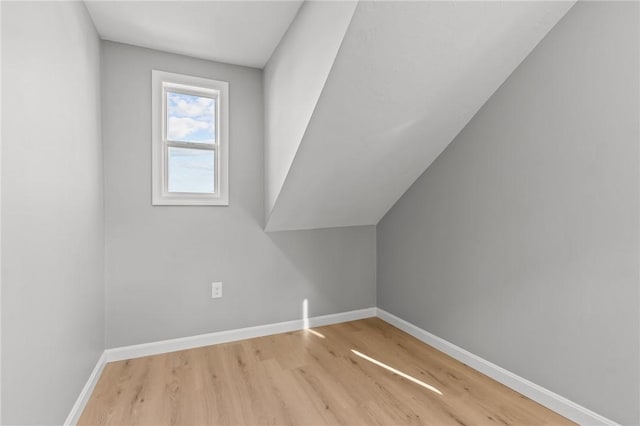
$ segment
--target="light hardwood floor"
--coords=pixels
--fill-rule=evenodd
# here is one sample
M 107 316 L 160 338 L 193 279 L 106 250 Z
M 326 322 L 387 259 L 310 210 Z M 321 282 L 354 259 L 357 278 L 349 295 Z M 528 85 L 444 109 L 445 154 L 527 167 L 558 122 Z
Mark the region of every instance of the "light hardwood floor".
M 573 423 L 442 353 L 377 318 L 371 318 L 341 324 L 107 364 L 101 377 L 79 421 L 79 425 L 259 425 L 265 424 L 318 425 L 338 424 L 355 425 L 492 425 L 564 425 Z

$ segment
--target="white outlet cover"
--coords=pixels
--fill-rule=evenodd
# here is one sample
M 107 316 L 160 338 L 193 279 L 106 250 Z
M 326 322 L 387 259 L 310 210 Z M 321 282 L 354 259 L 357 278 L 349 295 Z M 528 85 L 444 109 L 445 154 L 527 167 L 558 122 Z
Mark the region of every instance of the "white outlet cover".
M 222 282 L 213 282 L 211 285 L 212 292 L 211 295 L 212 298 L 221 298 L 222 296 Z

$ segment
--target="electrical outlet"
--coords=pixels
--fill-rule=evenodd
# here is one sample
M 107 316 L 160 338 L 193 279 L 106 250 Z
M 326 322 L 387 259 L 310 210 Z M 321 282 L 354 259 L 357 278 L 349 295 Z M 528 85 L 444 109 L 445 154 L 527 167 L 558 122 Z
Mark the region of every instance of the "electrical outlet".
M 211 297 L 214 298 L 221 298 L 222 296 L 222 282 L 213 282 L 212 285 L 212 292 Z

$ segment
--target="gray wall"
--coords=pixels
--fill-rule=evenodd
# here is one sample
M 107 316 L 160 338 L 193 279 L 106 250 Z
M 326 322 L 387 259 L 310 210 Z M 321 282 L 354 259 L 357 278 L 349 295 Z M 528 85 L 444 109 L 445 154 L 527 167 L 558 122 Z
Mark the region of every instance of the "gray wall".
M 509 370 L 612 419 L 627 424 L 639 424 L 639 311 L 638 248 L 639 186 L 639 62 L 640 44 L 638 3 L 614 3 L 580 2 L 568 13 L 478 113 L 456 139 L 378 224 L 378 306 Z
M 102 159 L 100 132 L 100 66 L 99 40 L 82 2 L 15 3 L 3 2 L 2 9 L 2 238 L 2 424 L 62 424 L 104 348 L 104 303 L 103 270 L 104 241 Z
M 103 132 L 105 159 L 107 333 L 107 348 L 301 318 L 302 300 L 309 299 L 309 315 L 313 316 L 375 306 L 375 227 L 364 227 L 266 234 L 264 230 L 264 134 L 262 74 L 260 70 L 211 62 L 110 42 L 103 42 Z M 223 80 L 230 83 L 230 207 L 151 206 L 151 146 L 151 69 Z M 223 298 L 212 300 L 209 294 L 211 281 L 224 281 Z

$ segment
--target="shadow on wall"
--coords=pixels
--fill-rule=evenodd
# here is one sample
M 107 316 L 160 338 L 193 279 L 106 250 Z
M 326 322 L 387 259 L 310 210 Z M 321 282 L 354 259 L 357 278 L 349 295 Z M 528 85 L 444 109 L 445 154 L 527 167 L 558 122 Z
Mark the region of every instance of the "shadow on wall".
M 371 227 L 355 227 L 349 228 L 289 231 L 265 233 L 273 245 L 281 253 L 294 270 L 304 277 L 306 283 L 299 283 L 300 286 L 307 286 L 304 297 L 308 298 L 308 315 L 313 316 L 375 306 L 375 229 Z
M 309 307 L 308 300 L 313 300 L 315 310 L 311 312 L 311 316 L 329 313 L 324 308 L 334 306 L 339 302 L 339 292 L 321 290 L 325 286 L 330 286 L 339 279 L 332 267 L 335 263 L 331 244 L 324 244 L 327 240 L 322 231 L 283 231 L 285 232 L 266 233 L 267 237 L 284 257 L 291 267 L 304 278 L 304 282 L 292 283 L 296 288 L 306 287 L 303 305 L 303 318 L 307 318 L 304 328 L 308 328 Z

